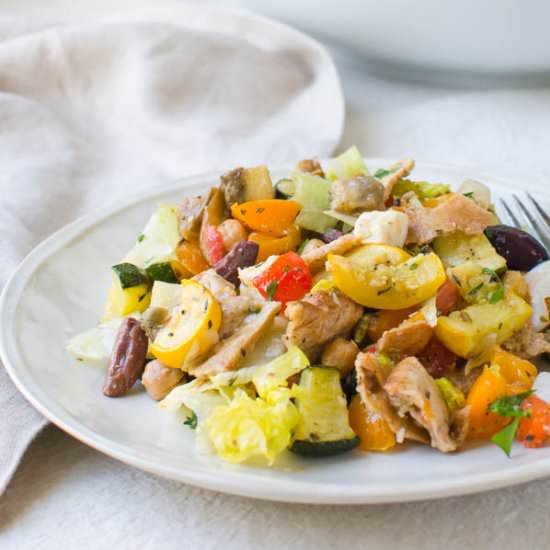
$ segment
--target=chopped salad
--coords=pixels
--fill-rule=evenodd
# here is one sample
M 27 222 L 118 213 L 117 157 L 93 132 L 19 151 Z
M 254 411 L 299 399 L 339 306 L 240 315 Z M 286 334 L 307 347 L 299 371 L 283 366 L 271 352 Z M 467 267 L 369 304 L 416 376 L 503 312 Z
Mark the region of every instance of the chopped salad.
M 531 448 L 546 444 L 550 433 L 550 405 L 532 391 L 538 372 L 533 359 L 550 351 L 550 263 L 547 250 L 528 232 L 499 223 L 487 185 L 468 179 L 454 192 L 446 183 L 419 181 L 410 177 L 415 164 L 411 158 L 371 171 L 355 146 L 322 166 L 318 159 L 301 160 L 286 178 L 273 182 L 267 166 L 235 169 L 221 176 L 219 184 L 198 197 L 184 197 L 179 205 L 160 204 L 125 257 L 111 268 L 111 285 L 100 325 L 71 339 L 67 350 L 80 360 L 105 365 L 104 395 L 111 398 L 126 395 L 132 387 L 143 388 L 163 411 L 184 411 L 183 429 L 195 430 L 199 445 L 233 464 L 259 459 L 271 464 L 285 450 L 307 457 L 324 457 L 354 450 L 386 452 L 408 441 L 430 446 L 444 453 L 459 451 L 467 440 L 492 440 L 509 455 L 514 438 Z

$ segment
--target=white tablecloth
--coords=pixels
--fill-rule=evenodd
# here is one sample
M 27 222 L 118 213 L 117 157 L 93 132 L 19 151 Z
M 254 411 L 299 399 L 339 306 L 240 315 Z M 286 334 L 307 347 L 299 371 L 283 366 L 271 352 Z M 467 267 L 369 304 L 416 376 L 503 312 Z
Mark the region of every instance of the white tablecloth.
M 72 548 L 163 549 L 190 548 L 211 549 L 287 548 L 406 549 L 520 548 L 539 550 L 550 548 L 550 522 L 548 518 L 549 480 L 478 495 L 427 502 L 378 506 L 324 507 L 270 503 L 217 494 L 164 480 L 114 461 L 86 447 L 51 426 L 32 445 L 0 503 L 0 547 L 12 549 Z M 550 89 L 526 90 L 479 91 L 436 88 L 389 81 L 368 74 L 360 64 L 339 55 L 338 60 L 347 99 L 348 117 L 343 147 L 355 142 L 368 156 L 412 156 L 419 159 L 474 164 L 516 177 L 518 182 L 535 180 L 545 187 L 550 179 L 549 155 L 550 147 Z

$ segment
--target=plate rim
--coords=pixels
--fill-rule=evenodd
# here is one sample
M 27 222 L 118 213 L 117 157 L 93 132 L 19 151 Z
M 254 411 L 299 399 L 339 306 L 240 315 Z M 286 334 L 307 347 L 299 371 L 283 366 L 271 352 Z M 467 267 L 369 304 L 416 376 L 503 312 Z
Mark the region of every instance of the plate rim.
M 260 477 L 244 467 L 232 471 L 220 470 L 199 471 L 179 469 L 172 465 L 159 463 L 158 459 L 145 457 L 143 452 L 136 453 L 131 446 L 118 443 L 83 425 L 53 400 L 32 386 L 16 365 L 20 358 L 15 339 L 10 339 L 9 320 L 15 318 L 21 297 L 36 268 L 52 253 L 63 248 L 87 229 L 101 223 L 112 215 L 163 194 L 196 186 L 219 176 L 219 170 L 190 175 L 136 194 L 121 203 L 113 203 L 87 213 L 53 233 L 31 250 L 8 278 L 0 295 L 0 357 L 9 376 L 22 395 L 42 414 L 55 425 L 79 441 L 117 460 L 160 476 L 198 487 L 240 496 L 283 502 L 344 505 L 406 502 L 469 494 L 511 486 L 550 476 L 550 456 L 510 469 L 498 470 L 492 473 L 468 474 L 449 479 L 438 479 L 372 488 L 364 484 L 353 486 L 341 484 L 309 483 L 289 479 L 285 480 Z M 470 171 L 472 177 L 490 182 L 490 186 L 513 189 L 515 183 L 510 179 L 476 167 L 463 164 L 417 161 L 418 169 L 451 171 L 462 177 Z M 365 158 L 368 165 L 383 166 L 396 161 L 388 158 Z M 550 199 L 550 195 L 543 189 L 530 185 L 523 185 L 523 189 L 533 190 Z M 291 166 L 271 167 L 272 172 L 291 171 Z

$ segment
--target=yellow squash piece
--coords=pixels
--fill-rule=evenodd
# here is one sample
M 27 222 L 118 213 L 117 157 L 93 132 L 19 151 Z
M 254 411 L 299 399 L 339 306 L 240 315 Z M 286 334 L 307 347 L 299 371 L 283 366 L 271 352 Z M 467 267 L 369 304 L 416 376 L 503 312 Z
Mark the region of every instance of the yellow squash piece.
M 371 308 L 392 310 L 407 308 L 420 303 L 433 296 L 446 278 L 444 267 L 438 257 L 433 253 L 411 257 L 402 249 L 387 245 L 374 244 L 362 246 L 347 256 L 328 255 L 329 270 L 333 276 L 335 284 L 341 291 L 358 303 Z
M 448 316 L 439 316 L 436 331 L 436 335 L 446 347 L 460 357 L 469 358 L 481 353 L 488 345 L 494 346 L 503 342 L 524 325 L 531 315 L 531 308 L 527 302 L 512 292 L 507 292 L 503 299 L 493 305 L 489 303 L 472 305 L 462 310 L 453 312 Z
M 112 283 L 110 287 L 101 322 L 104 323 L 117 318 L 123 317 L 135 312 L 143 312 L 149 305 L 151 297 L 149 285 L 145 276 L 140 274 L 138 268 L 130 264 L 120 264 L 114 268 L 120 268 L 120 270 L 112 269 Z
M 215 333 L 220 327 L 222 316 L 220 306 L 209 291 L 197 282 L 190 280 L 182 280 L 181 285 L 181 296 L 178 304 L 173 308 L 170 319 L 158 332 L 150 348 L 151 353 L 165 365 L 176 368 L 181 368 L 189 355 L 197 356 L 203 353 L 216 342 Z

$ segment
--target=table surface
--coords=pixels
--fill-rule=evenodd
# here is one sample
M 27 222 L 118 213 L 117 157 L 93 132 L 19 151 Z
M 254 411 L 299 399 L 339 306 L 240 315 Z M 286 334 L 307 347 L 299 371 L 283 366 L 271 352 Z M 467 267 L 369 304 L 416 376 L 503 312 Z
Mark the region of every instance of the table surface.
M 170 550 L 174 548 L 230 549 L 298 547 L 302 548 L 437 549 L 522 547 L 536 550 L 550 547 L 550 525 L 546 513 L 550 488 L 550 479 L 516 487 L 478 495 L 427 502 L 377 506 L 327 507 L 270 503 L 219 494 L 181 485 L 124 465 L 88 448 L 50 425 L 33 443 L 0 503 L 0 547 L 13 549 L 72 548 L 133 548 Z M 546 161 L 550 147 L 550 89 L 482 90 L 435 87 L 389 80 L 371 73 L 363 63 L 335 51 L 347 101 L 348 111 L 342 147 L 355 143 L 367 156 L 411 156 L 420 160 L 443 161 L 475 165 L 548 187 L 550 169 Z

